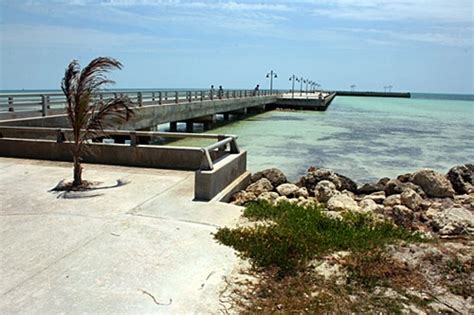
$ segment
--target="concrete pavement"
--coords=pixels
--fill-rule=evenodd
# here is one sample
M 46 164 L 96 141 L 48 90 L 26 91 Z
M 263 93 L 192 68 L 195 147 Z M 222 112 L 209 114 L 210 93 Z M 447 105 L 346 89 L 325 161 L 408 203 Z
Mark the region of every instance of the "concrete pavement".
M 73 313 L 219 313 L 219 295 L 224 287 L 223 277 L 230 274 L 238 260 L 231 249 L 217 244 L 211 236 L 218 226 L 236 224 L 242 209 L 229 204 L 192 202 L 194 174 L 190 172 L 97 165 L 85 165 L 84 179 L 102 182 L 98 190 L 63 195 L 49 191 L 62 179 L 70 179 L 72 172 L 71 163 L 66 163 L 0 158 L 0 313 Z M 119 178 L 125 185 L 113 187 Z

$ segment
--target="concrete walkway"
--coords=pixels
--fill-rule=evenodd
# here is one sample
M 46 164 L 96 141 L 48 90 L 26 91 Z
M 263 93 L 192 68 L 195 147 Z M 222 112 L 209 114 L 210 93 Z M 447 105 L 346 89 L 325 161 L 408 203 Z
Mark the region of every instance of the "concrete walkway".
M 219 313 L 219 293 L 224 287 L 223 277 L 230 274 L 238 260 L 231 249 L 217 244 L 211 236 L 218 226 L 235 224 L 240 214 L 240 208 L 228 204 L 192 202 L 194 174 L 190 172 L 94 165 L 85 165 L 84 179 L 103 182 L 99 185 L 104 188 L 84 193 L 60 194 L 48 191 L 62 179 L 70 179 L 72 172 L 71 163 L 66 163 L 0 158 L 0 314 L 35 313 L 39 314 L 62 313 Z M 114 188 L 105 187 L 115 185 L 118 179 L 127 184 Z

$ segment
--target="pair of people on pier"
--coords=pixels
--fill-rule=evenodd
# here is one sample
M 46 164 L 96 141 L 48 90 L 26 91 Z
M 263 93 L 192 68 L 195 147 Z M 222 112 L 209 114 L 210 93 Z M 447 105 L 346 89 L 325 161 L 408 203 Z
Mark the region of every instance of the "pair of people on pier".
M 220 99 L 222 99 L 224 94 L 224 89 L 223 91 L 222 85 L 220 85 L 218 90 L 217 93 L 217 97 Z M 210 92 L 210 99 L 213 99 L 214 95 L 214 90 L 215 92 L 214 85 L 211 85 Z

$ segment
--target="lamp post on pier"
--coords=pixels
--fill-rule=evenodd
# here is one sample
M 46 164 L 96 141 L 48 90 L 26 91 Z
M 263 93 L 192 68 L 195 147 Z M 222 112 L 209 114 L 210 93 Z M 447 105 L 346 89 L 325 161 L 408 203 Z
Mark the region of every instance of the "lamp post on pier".
M 292 81 L 292 98 L 294 98 L 294 93 L 295 81 L 299 80 L 297 79 L 299 78 L 295 78 L 297 77 L 293 74 L 289 79 L 289 81 Z
M 267 73 L 266 78 L 270 78 L 270 93 L 272 96 L 273 92 L 272 94 L 273 86 L 273 79 L 276 78 L 277 78 L 277 74 L 272 70 L 271 69 L 270 73 Z
M 300 96 L 302 96 L 303 88 L 303 84 L 305 80 L 302 76 L 299 80 L 297 79 L 298 82 L 300 82 Z

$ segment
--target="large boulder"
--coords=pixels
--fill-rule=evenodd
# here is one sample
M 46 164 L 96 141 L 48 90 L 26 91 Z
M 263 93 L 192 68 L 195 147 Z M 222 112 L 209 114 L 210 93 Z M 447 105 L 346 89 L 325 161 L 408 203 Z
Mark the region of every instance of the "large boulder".
M 299 191 L 300 187 L 299 187 L 294 184 L 287 183 L 279 185 L 276 189 L 277 191 L 281 196 L 289 197 L 292 196 L 296 196 L 297 192 Z
M 470 235 L 474 234 L 474 216 L 472 212 L 468 210 L 463 207 L 457 206 L 453 206 L 455 207 L 448 208 L 438 212 L 434 215 L 432 223 L 433 228 L 437 231 L 442 235 L 459 235 L 466 234 Z
M 306 187 L 309 191 L 313 191 L 315 187 L 319 182 L 323 180 L 327 180 L 333 183 L 336 187 L 336 189 L 341 189 L 342 185 L 341 181 L 335 172 L 331 170 L 325 169 L 311 169 L 305 176 L 301 177 L 299 182 L 299 186 Z
M 405 189 L 400 196 L 401 204 L 415 211 L 419 208 L 423 201 L 422 197 L 412 189 Z
M 285 175 L 281 170 L 274 168 L 270 168 L 256 173 L 252 175 L 252 182 L 255 182 L 262 178 L 265 178 L 269 180 L 274 187 L 276 187 L 282 184 L 287 182 L 287 179 Z
M 474 187 L 474 164 L 466 164 L 462 165 L 456 166 L 450 169 L 447 176 L 453 187 L 455 191 L 459 194 L 468 194 Z
M 422 169 L 414 173 L 411 178 L 411 182 L 421 187 L 428 197 L 434 197 L 441 198 L 448 197 L 453 197 L 455 192 L 449 180 L 445 176 L 430 169 Z
M 376 183 L 367 183 L 360 187 L 357 191 L 358 194 L 362 194 L 366 195 L 381 191 L 384 191 L 385 187 L 386 186 L 390 179 L 388 178 L 382 178 Z
M 341 182 L 341 187 L 338 189 L 342 191 L 345 190 L 355 193 L 357 192 L 357 184 L 351 179 L 343 175 L 339 174 L 335 173 L 338 177 L 340 182 Z
M 314 192 L 316 199 L 320 202 L 327 202 L 330 198 L 339 193 L 336 188 L 335 184 L 327 180 L 321 180 L 315 187 Z
M 265 178 L 261 178 L 254 183 L 248 186 L 246 189 L 247 192 L 251 192 L 258 196 L 264 192 L 272 191 L 273 190 L 273 186 L 269 180 Z
M 424 197 L 425 193 L 422 188 L 410 182 L 401 182 L 400 180 L 396 179 L 391 179 L 386 183 L 384 191 L 387 197 L 388 196 L 397 194 L 401 194 L 404 190 L 408 189 L 412 189 L 420 195 Z
M 360 211 L 360 209 L 356 201 L 349 197 L 348 195 L 344 194 L 337 194 L 330 198 L 327 203 L 327 207 L 329 211 L 341 211 L 348 210 L 346 211 L 356 212 Z

